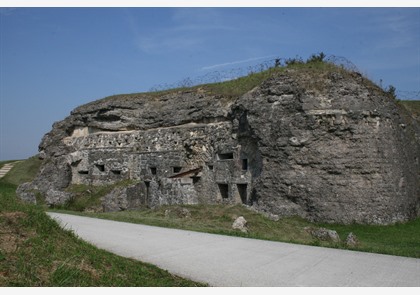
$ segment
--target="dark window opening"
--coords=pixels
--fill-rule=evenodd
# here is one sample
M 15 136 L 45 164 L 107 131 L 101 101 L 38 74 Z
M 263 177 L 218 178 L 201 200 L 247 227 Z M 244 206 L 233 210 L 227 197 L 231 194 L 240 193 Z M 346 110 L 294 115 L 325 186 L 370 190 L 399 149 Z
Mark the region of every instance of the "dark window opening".
M 254 188 L 250 194 L 250 205 L 252 206 L 253 204 L 257 204 L 258 206 L 258 198 L 255 188 Z
M 221 196 L 223 199 L 227 199 L 229 196 L 229 188 L 228 184 L 218 184 L 219 189 Z
M 179 173 L 182 169 L 182 167 L 173 167 L 173 173 Z
M 237 187 L 239 195 L 243 204 L 246 204 L 247 202 L 247 184 L 237 184 Z
M 144 181 L 144 183 L 146 187 L 146 193 L 144 201 L 144 203 L 148 208 L 149 204 L 150 190 L 150 181 Z
M 121 174 L 121 170 L 111 170 L 111 172 L 115 175 L 120 175 Z
M 150 181 L 144 181 L 146 188 L 145 204 L 147 207 L 148 205 L 149 195 L 150 191 L 149 193 L 150 187 Z
M 155 167 L 150 167 L 150 170 L 152 175 L 156 175 L 157 173 L 157 168 Z
M 85 170 L 78 171 L 79 174 L 85 175 L 89 174 L 89 172 Z
M 79 161 L 76 161 L 72 163 L 71 162 L 71 166 L 76 167 L 80 164 L 81 160 L 77 160 Z
M 213 165 L 208 165 L 209 170 L 212 171 L 213 171 Z
M 200 181 L 201 177 L 192 177 L 193 183 L 194 184 L 196 184 Z
M 100 172 L 104 172 L 105 170 L 105 165 L 101 164 L 97 164 L 95 165 Z
M 233 153 L 221 153 L 223 154 L 218 154 L 218 159 L 221 160 L 228 160 L 233 159 Z
M 248 160 L 246 159 L 242 159 L 242 170 L 248 170 Z

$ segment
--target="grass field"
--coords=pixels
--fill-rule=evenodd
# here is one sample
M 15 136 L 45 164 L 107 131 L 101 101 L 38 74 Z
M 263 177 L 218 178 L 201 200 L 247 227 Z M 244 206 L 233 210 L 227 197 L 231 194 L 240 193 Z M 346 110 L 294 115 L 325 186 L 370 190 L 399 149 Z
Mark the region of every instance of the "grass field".
M 400 102 L 404 105 L 404 106 L 413 116 L 415 118 L 419 121 L 420 119 L 420 100 L 404 100 Z
M 5 161 L 0 161 L 0 169 L 6 164 L 16 162 L 16 160 L 9 160 Z

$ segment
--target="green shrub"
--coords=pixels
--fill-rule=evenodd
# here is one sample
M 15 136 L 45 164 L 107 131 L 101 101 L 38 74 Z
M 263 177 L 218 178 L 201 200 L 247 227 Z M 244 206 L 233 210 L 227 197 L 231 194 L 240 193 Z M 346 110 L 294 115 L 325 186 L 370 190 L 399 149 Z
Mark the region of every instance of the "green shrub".
M 322 52 L 318 53 L 320 54 L 314 54 L 310 56 L 307 60 L 307 63 L 315 63 L 324 62 L 324 60 L 326 57 L 326 55 Z
M 396 88 L 393 86 L 391 85 L 390 84 L 386 90 L 386 92 L 391 98 L 396 99 L 397 99 L 396 92 Z

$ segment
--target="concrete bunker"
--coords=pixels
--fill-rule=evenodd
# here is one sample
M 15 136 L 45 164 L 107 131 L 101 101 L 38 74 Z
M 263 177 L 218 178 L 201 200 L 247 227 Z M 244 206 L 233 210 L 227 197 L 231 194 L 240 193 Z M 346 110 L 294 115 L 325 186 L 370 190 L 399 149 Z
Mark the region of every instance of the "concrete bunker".
M 132 203 L 138 203 L 142 206 L 153 207 L 166 204 L 222 203 L 229 204 L 249 202 L 248 191 L 251 186 L 251 167 L 254 163 L 247 154 L 253 150 L 240 145 L 232 135 L 231 122 L 222 122 L 217 124 L 203 125 L 186 125 L 179 127 L 160 128 L 155 130 L 137 131 L 106 132 L 86 129 L 76 131 L 77 135 L 67 139 L 65 143 L 76 146 L 80 145 L 79 150 L 70 158 L 73 174 L 71 182 L 96 185 L 113 183 L 125 179 L 131 179 L 140 181 L 142 189 L 138 191 L 140 199 Z

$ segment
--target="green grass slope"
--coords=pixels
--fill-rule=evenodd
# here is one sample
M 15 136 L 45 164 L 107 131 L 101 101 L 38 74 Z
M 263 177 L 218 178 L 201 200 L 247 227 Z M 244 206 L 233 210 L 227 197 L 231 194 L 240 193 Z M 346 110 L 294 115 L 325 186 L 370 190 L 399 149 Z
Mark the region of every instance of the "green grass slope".
M 66 286 L 195 286 L 204 286 L 204 285 L 177 277 L 152 265 L 118 256 L 99 249 L 77 238 L 72 232 L 62 230 L 57 223 L 48 217 L 42 207 L 23 203 L 17 200 L 15 191 L 20 181 L 27 181 L 33 178 L 36 171 L 34 167 L 38 165 L 37 160 L 33 158 L 16 164 L 5 179 L 0 179 L 0 287 L 21 286 L 31 287 L 40 286 L 44 287 L 51 286 L 59 287 Z
M 420 100 L 403 100 L 405 101 L 400 101 L 403 106 L 409 111 L 416 120 L 420 122 Z
M 43 162 L 36 157 L 32 157 L 28 159 L 23 161 L 9 161 L 12 162 L 16 162 L 11 170 L 4 176 L 2 180 L 4 182 L 16 185 L 33 180 L 40 167 Z

